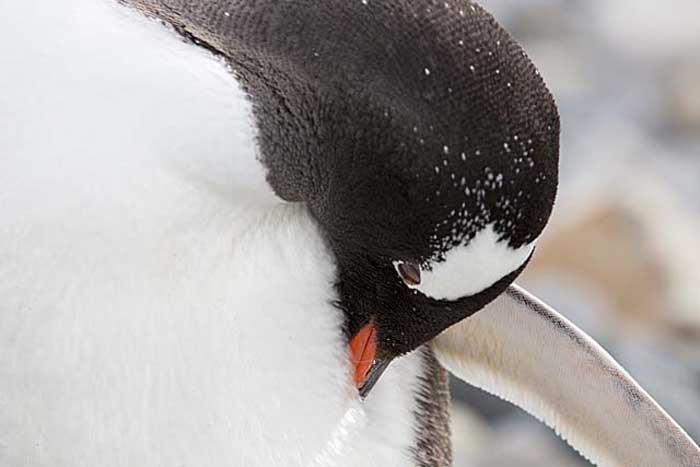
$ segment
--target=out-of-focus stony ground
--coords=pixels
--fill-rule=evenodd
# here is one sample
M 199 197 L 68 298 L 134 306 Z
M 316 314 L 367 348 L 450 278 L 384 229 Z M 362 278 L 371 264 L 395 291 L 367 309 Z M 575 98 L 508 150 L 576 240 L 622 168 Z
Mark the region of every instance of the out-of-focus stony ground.
M 540 241 L 535 258 L 519 282 L 557 308 L 605 346 L 696 440 L 700 440 L 700 0 L 676 0 L 666 3 L 647 0 L 481 0 L 483 4 L 518 38 L 540 69 L 558 101 L 562 117 L 561 192 L 549 230 Z M 546 428 L 516 408 L 455 381 L 454 423 L 455 467 L 559 467 L 588 465 Z

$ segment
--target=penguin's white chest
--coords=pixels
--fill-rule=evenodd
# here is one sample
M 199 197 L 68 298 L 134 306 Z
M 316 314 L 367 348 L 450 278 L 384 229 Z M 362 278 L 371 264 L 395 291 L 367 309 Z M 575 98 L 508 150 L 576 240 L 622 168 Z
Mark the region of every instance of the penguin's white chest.
M 224 66 L 206 53 L 180 41 L 173 33 L 111 2 L 72 0 L 58 4 L 12 3 L 0 21 L 0 56 L 2 60 L 0 111 L 0 466 L 214 466 L 411 465 L 415 378 L 419 370 L 417 356 L 399 360 L 364 404 L 359 402 L 351 381 L 340 312 L 333 307 L 335 266 L 317 228 L 302 206 L 281 205 L 270 191 L 256 157 L 250 107 Z

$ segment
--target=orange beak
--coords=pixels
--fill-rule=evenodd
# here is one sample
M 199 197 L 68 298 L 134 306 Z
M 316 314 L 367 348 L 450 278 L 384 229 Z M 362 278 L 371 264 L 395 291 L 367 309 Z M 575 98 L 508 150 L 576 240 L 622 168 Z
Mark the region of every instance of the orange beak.
M 361 397 L 365 398 L 372 389 L 390 363 L 390 359 L 385 359 L 377 358 L 377 331 L 374 324 L 371 322 L 366 325 L 352 338 L 348 344 L 350 353 L 353 370 L 353 379 Z
M 349 342 L 349 348 L 353 370 L 353 374 L 355 385 L 359 389 L 363 386 L 367 378 L 368 373 L 376 357 L 376 327 L 370 322 L 361 329 Z

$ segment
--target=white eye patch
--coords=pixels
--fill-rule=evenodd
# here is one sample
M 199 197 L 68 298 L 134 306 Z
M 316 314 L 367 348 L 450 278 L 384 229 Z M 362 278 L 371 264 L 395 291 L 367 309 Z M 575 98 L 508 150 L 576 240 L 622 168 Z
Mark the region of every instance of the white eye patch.
M 421 271 L 421 283 L 410 287 L 433 299 L 450 301 L 476 294 L 488 288 L 507 275 L 521 267 L 530 256 L 534 248 L 535 242 L 514 249 L 509 246 L 507 241 L 499 241 L 499 237 L 494 228 L 495 224 L 489 224 L 465 245 L 460 245 L 449 250 L 445 255 L 444 261 L 432 263 L 432 270 L 425 269 Z

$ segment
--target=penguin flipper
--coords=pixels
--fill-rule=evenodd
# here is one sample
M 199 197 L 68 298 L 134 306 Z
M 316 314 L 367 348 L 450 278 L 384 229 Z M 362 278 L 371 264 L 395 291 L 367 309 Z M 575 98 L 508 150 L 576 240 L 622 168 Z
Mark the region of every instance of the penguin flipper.
M 450 328 L 434 340 L 433 346 L 439 362 L 460 379 L 517 405 L 545 423 L 589 460 L 600 466 L 669 466 L 700 467 L 700 449 L 686 433 L 622 367 L 595 341 L 560 314 L 518 286 L 512 285 L 505 293 L 477 314 Z

